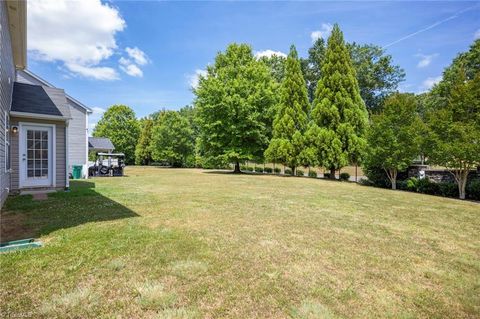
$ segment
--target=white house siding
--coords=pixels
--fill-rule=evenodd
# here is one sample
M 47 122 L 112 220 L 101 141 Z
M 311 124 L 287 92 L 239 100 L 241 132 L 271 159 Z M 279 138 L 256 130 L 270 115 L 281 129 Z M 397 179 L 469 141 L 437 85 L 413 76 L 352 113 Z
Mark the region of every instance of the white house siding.
M 87 165 L 88 161 L 88 144 L 87 119 L 88 115 L 87 110 L 73 101 L 67 96 L 67 100 L 72 118 L 69 122 L 68 133 L 68 149 L 69 157 L 68 163 L 69 169 L 68 173 L 72 173 L 73 169 L 73 165 L 80 165 L 83 167 L 82 172 L 84 178 L 88 177 L 88 169 Z M 46 85 L 43 83 L 34 77 L 23 71 L 17 71 L 17 82 L 18 82 L 36 85 Z
M 13 89 L 13 83 L 15 79 L 15 69 L 13 61 L 12 51 L 8 20 L 7 10 L 5 1 L 0 1 L 0 68 L 0 150 L 0 208 L 8 195 L 8 191 L 10 187 L 10 174 L 6 169 L 6 140 L 5 142 L 6 135 L 5 118 L 9 114 Z
M 79 107 L 67 99 L 70 109 L 72 119 L 69 122 L 68 132 L 69 166 L 69 173 L 71 173 L 73 169 L 73 165 L 81 165 L 83 168 L 83 174 L 85 178 L 88 172 L 87 167 L 88 154 L 87 153 L 88 140 L 87 125 L 87 113 L 84 108 Z

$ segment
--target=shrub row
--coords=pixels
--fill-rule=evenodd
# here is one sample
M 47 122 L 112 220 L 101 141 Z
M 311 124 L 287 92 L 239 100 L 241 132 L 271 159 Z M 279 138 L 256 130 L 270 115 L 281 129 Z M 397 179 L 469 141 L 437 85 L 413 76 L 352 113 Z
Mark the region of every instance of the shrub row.
M 277 174 L 281 173 L 281 169 L 277 167 L 276 166 L 273 170 L 271 167 L 266 167 L 264 168 L 260 166 L 254 167 L 242 165 L 241 168 L 242 171 L 262 173 L 273 173 Z M 348 181 L 351 175 L 345 172 L 340 174 L 339 178 L 343 181 Z M 297 169 L 295 173 L 296 176 L 305 176 L 305 172 L 301 169 Z M 316 171 L 309 171 L 308 176 L 313 178 L 317 178 L 318 176 Z M 292 175 L 292 170 L 289 168 L 285 168 L 284 175 Z M 330 173 L 324 173 L 324 178 L 330 178 Z
M 426 194 L 435 195 L 446 197 L 458 198 L 459 195 L 458 186 L 456 183 L 448 182 L 450 183 L 437 183 L 432 181 L 427 178 L 420 179 L 413 177 L 403 181 L 399 181 L 397 184 L 398 189 Z M 480 200 L 480 180 L 470 180 L 466 186 L 466 198 L 474 200 Z

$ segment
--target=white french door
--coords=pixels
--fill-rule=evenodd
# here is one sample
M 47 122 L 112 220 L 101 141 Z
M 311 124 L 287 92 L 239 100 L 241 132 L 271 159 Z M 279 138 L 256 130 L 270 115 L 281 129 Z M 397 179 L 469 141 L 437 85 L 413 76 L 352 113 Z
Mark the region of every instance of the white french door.
M 54 145 L 55 147 L 54 125 L 22 124 L 20 129 L 19 142 L 20 187 L 41 187 L 54 186 Z

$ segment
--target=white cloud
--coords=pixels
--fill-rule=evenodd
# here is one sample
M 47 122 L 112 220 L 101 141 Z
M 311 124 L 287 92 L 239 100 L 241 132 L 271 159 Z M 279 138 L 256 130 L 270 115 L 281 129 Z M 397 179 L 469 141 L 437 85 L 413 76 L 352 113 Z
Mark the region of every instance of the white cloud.
M 434 85 L 438 83 L 442 80 L 442 76 L 438 76 L 436 77 L 429 77 L 422 82 L 421 88 L 423 91 L 427 91 L 431 89 Z
M 286 58 L 287 56 L 288 55 L 280 51 L 275 51 L 268 49 L 267 50 L 261 51 L 257 51 L 255 54 L 255 58 L 259 59 L 259 58 L 263 57 L 267 57 L 269 58 L 273 56 L 285 57 Z
M 438 56 L 438 53 L 435 53 L 430 55 L 418 54 L 414 55 L 419 58 L 420 58 L 420 60 L 417 65 L 418 68 L 423 68 L 429 66 L 434 58 Z
M 480 39 L 480 29 L 478 29 L 474 34 L 474 39 L 477 40 L 475 39 Z
M 145 53 L 137 47 L 132 48 L 128 47 L 125 50 L 130 57 L 134 60 L 136 64 L 140 65 L 144 65 L 148 63 L 148 59 Z
M 200 69 L 196 69 L 194 74 L 188 75 L 187 77 L 188 83 L 191 88 L 195 89 L 198 87 L 200 76 L 204 77 L 207 75 L 207 71 L 205 70 Z
M 322 23 L 321 28 L 322 29 L 311 32 L 311 37 L 312 43 L 316 41 L 317 39 L 322 38 L 326 40 L 333 28 L 333 25 L 329 23 Z
M 98 80 L 114 80 L 119 79 L 118 73 L 115 69 L 108 67 L 86 66 L 80 64 L 67 62 L 65 65 L 70 72 L 74 75 L 80 75 L 85 77 L 92 78 Z
M 127 74 L 134 77 L 143 77 L 143 72 L 138 65 L 145 65 L 149 63 L 148 58 L 145 53 L 138 48 L 137 47 L 133 48 L 128 47 L 124 50 L 128 53 L 129 58 L 122 57 L 119 59 L 120 69 Z
M 109 4 L 96 0 L 71 1 L 67 0 L 36 0 L 27 2 L 28 6 L 28 45 L 33 57 L 40 60 L 61 62 L 71 73 L 102 80 L 113 80 L 118 78 L 117 72 L 112 68 L 98 66 L 101 62 L 113 55 L 117 46 L 115 39 L 115 34 L 123 30 L 126 26 L 125 22 L 116 8 Z
M 126 73 L 127 74 L 134 77 L 143 77 L 143 72 L 137 65 L 133 64 L 129 64 L 125 65 L 120 65 L 120 69 Z

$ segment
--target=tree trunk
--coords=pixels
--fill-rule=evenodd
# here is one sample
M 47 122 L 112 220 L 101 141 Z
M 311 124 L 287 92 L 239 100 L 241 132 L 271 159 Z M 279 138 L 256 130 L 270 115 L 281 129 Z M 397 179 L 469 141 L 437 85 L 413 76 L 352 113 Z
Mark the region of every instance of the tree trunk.
M 240 167 L 240 163 L 238 161 L 236 162 L 235 163 L 234 173 L 241 173 Z
M 293 176 L 295 176 L 295 173 L 296 167 L 291 167 L 291 171 L 292 169 L 291 174 Z
M 358 182 L 357 178 L 358 176 L 357 170 L 358 166 L 359 165 L 355 164 L 355 182 Z
M 335 168 L 330 168 L 330 179 L 336 179 L 335 174 Z
M 459 198 L 461 199 L 465 199 L 466 197 L 466 190 L 465 192 L 468 177 L 469 169 L 467 169 L 459 171 L 456 177 L 457 182 L 459 190 Z
M 392 190 L 396 190 L 397 188 L 397 180 L 398 170 L 396 169 L 385 169 L 386 173 L 387 173 L 387 177 L 388 177 L 391 183 L 391 186 Z
M 397 189 L 396 184 L 396 179 L 395 179 L 391 181 L 392 186 L 392 190 L 396 190 Z

